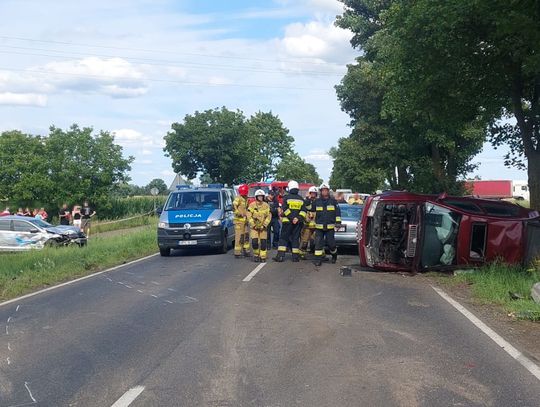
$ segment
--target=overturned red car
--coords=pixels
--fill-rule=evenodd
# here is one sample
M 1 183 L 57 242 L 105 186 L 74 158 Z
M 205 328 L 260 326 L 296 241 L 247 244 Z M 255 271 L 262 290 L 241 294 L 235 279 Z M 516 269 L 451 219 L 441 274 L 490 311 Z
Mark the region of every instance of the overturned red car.
M 401 271 L 418 272 L 432 270 L 448 270 L 465 267 L 473 267 L 497 260 L 515 264 L 520 263 L 527 264 L 540 255 L 540 216 L 538 212 L 508 202 L 442 195 L 423 195 L 404 192 L 389 191 L 381 194 L 369 197 L 365 204 L 358 230 L 358 237 L 360 261 L 362 266 L 388 271 Z

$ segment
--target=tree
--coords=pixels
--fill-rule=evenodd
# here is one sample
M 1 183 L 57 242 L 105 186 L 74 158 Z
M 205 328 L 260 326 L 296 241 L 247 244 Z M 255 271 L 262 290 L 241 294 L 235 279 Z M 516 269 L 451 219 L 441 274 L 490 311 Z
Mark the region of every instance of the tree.
M 158 192 L 158 195 L 166 195 L 168 192 L 168 188 L 164 180 L 162 179 L 156 178 L 152 180 L 145 186 L 145 188 L 144 189 L 147 195 L 151 194 L 151 192 L 150 192 L 152 188 L 157 188 Z
M 291 152 L 281 160 L 276 169 L 276 179 L 283 180 L 294 180 L 300 182 L 312 183 L 318 185 L 323 182 L 319 176 L 315 168 L 315 166 L 307 162 L 295 152 Z
M 247 122 L 251 145 L 251 157 L 253 157 L 248 166 L 247 171 L 246 178 L 250 180 L 264 180 L 273 177 L 275 174 L 277 165 L 293 148 L 294 138 L 288 134 L 289 130 L 285 128 L 281 120 L 271 112 L 265 113 L 259 111 L 251 117 Z
M 172 129 L 165 137 L 166 146 L 164 150 L 167 156 L 172 158 L 174 171 L 183 175 L 190 179 L 195 178 L 197 174 L 201 172 L 207 174 L 214 180 L 222 183 L 233 184 L 239 182 L 245 175 L 245 170 L 250 160 L 250 146 L 249 133 L 243 113 L 239 111 L 230 111 L 224 107 L 220 109 L 208 110 L 201 112 L 196 112 L 192 115 L 186 115 L 182 123 L 172 123 Z
M 376 50 L 376 57 L 388 69 L 384 72 L 391 86 L 391 94 L 385 99 L 385 108 L 397 115 L 411 119 L 419 106 L 423 106 L 421 119 L 426 122 L 426 116 L 443 133 L 461 135 L 467 128 L 464 123 L 474 121 L 471 137 L 478 126 L 486 130 L 495 147 L 506 143 L 512 152 L 506 156 L 506 164 L 524 168 L 526 159 L 531 193 L 531 207 L 540 208 L 540 23 L 540 8 L 535 0 L 512 1 L 502 0 L 455 0 L 440 2 L 419 0 L 386 2 L 384 15 L 379 14 L 378 26 L 385 28 L 370 36 L 365 29 L 359 31 L 368 36 L 367 47 Z M 357 15 L 362 5 L 375 2 L 346 0 L 349 15 Z M 456 145 L 458 152 L 463 151 Z
M 351 66 L 338 91 L 343 109 L 351 115 L 355 135 L 351 136 L 363 145 L 355 151 L 366 153 L 371 160 L 362 160 L 368 169 L 382 169 L 391 187 L 405 188 L 421 192 L 462 192 L 461 179 L 475 167 L 470 161 L 480 151 L 485 135 L 485 123 L 479 117 L 481 113 L 468 102 L 460 104 L 459 109 L 449 109 L 438 101 L 438 94 L 421 89 L 409 95 L 400 91 L 399 84 L 404 78 L 412 84 L 420 79 L 412 76 L 410 66 L 417 62 L 400 63 L 398 58 L 405 52 L 396 48 L 392 29 L 399 31 L 399 25 L 388 27 L 388 16 L 394 8 L 405 7 L 410 2 L 388 1 L 375 2 L 368 0 L 343 0 L 347 7 L 344 15 L 338 18 L 337 25 L 351 29 L 354 34 L 352 45 L 365 51 L 364 56 L 359 58 L 357 66 Z M 409 37 L 409 47 L 414 47 L 417 41 Z

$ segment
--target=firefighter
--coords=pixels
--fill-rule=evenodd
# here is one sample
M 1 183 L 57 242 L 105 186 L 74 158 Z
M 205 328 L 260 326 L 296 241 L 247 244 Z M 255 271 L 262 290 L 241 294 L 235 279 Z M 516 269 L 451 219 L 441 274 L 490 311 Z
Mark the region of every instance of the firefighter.
M 303 224 L 306 217 L 306 213 L 304 201 L 299 194 L 299 184 L 295 181 L 288 182 L 288 193 L 283 197 L 282 210 L 282 227 L 277 256 L 273 259 L 278 262 L 283 262 L 287 246 L 290 242 L 292 253 L 292 258 L 293 262 L 298 262 L 300 253 L 300 236 Z
M 267 255 L 268 233 L 267 229 L 272 217 L 269 204 L 265 201 L 266 195 L 264 191 L 259 189 L 255 193 L 255 201 L 250 204 L 248 208 L 248 216 L 253 254 L 255 262 L 266 262 Z
M 305 200 L 306 213 L 307 213 L 305 221 L 304 227 L 301 234 L 300 249 L 301 250 L 300 255 L 302 259 L 305 259 L 306 253 L 309 245 L 313 237 L 315 229 L 315 208 L 313 204 L 316 199 L 318 195 L 318 188 L 314 186 L 309 188 L 308 194 Z M 313 247 L 310 248 L 313 250 Z
M 235 231 L 235 243 L 234 252 L 235 258 L 241 258 L 242 256 L 249 257 L 249 251 L 250 247 L 249 242 L 249 237 L 247 225 L 247 212 L 248 200 L 247 198 L 249 189 L 246 184 L 239 185 L 238 191 L 239 195 L 235 199 L 233 203 L 234 218 L 233 220 Z
M 268 247 L 272 246 L 272 248 L 277 249 L 279 240 L 281 226 L 280 222 L 279 209 L 280 211 L 279 203 L 276 192 L 274 190 L 270 190 L 267 196 L 267 202 L 269 205 L 272 218 L 269 227 L 267 228 L 268 232 L 268 236 L 267 243 Z
M 320 194 L 319 198 L 315 200 L 314 204 L 316 213 L 315 218 L 316 227 L 315 234 L 315 247 L 316 265 L 320 266 L 325 253 L 325 242 L 329 249 L 332 257 L 332 264 L 336 263 L 337 259 L 337 249 L 335 241 L 335 226 L 341 224 L 341 212 L 337 200 L 330 196 L 330 190 L 328 184 L 322 183 L 319 189 Z

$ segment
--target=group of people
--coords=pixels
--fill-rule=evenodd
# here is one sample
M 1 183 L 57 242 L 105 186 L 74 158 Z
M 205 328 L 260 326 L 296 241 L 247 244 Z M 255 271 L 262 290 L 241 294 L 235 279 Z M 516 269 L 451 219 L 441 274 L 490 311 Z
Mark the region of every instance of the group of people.
M 337 261 L 337 249 L 334 235 L 336 226 L 341 223 L 341 215 L 338 203 L 331 195 L 329 186 L 323 183 L 319 188 L 313 186 L 308 190 L 308 195 L 304 198 L 299 195 L 299 184 L 295 181 L 290 181 L 287 188 L 288 192 L 279 199 L 275 192 L 271 191 L 267 194 L 261 188 L 255 192 L 255 200 L 248 204 L 248 193 L 249 189 L 247 185 L 240 185 L 238 189 L 239 194 L 234 201 L 235 246 L 234 253 L 236 258 L 249 257 L 253 255 L 255 262 L 265 262 L 267 258 L 267 252 L 273 237 L 273 247 L 277 249 L 277 254 L 273 259 L 278 262 L 283 262 L 287 251 L 291 250 L 293 263 L 305 259 L 308 247 L 314 239 L 315 264 L 320 266 L 325 256 L 325 246 L 329 248 L 332 264 Z
M 90 207 L 89 202 L 85 201 L 83 205 L 74 205 L 71 211 L 67 204 L 63 204 L 58 213 L 59 221 L 60 225 L 72 225 L 77 227 L 84 231 L 88 236 L 90 229 L 91 218 L 97 213 L 94 209 Z M 8 216 L 13 215 L 25 217 L 33 217 L 45 221 L 49 221 L 49 216 L 45 209 L 45 208 L 30 210 L 30 208 L 22 209 L 24 208 L 18 208 L 17 212 L 12 214 L 9 207 L 6 207 L 4 211 L 0 212 L 0 216 Z

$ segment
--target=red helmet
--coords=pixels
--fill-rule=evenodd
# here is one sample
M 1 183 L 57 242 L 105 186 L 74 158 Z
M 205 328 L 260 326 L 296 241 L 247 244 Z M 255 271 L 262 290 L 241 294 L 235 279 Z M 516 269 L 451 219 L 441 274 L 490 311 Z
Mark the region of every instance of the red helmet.
M 244 197 L 248 196 L 249 189 L 248 185 L 244 184 L 243 184 L 239 186 L 238 189 L 239 194 Z

